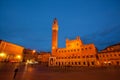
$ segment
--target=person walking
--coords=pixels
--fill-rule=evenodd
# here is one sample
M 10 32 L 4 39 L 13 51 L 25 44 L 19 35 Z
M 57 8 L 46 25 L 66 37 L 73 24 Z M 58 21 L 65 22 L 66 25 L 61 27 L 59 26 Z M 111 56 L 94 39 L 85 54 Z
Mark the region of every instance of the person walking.
M 14 73 L 13 80 L 15 80 L 16 74 L 17 76 L 18 68 L 17 66 L 14 71 Z

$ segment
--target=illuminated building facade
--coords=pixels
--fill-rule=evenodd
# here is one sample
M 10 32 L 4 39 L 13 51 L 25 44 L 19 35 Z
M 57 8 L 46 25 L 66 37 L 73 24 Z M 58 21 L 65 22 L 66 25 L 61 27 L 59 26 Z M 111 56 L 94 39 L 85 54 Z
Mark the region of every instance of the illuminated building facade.
M 23 58 L 23 51 L 24 47 L 16 45 L 17 44 L 12 44 L 12 43 L 1 40 L 0 41 L 0 61 L 4 61 L 17 62 L 21 62 Z
M 56 18 L 55 18 L 53 22 L 52 29 L 52 54 L 54 54 L 56 48 L 57 50 L 58 47 L 58 22 Z
M 50 52 L 40 52 L 38 56 L 38 60 L 40 64 L 47 65 L 48 65 L 49 59 L 50 55 L 51 56 Z
M 120 66 L 120 43 L 118 44 L 117 44 L 110 46 L 106 48 L 100 52 L 98 54 L 98 58 L 99 62 L 101 65 L 102 66 Z
M 72 40 L 66 39 L 66 47 L 64 48 L 58 48 L 58 22 L 56 18 L 53 22 L 52 29 L 52 57 L 49 58 L 49 66 L 95 66 L 99 63 L 98 62 L 96 58 L 97 52 L 96 48 L 94 44 L 83 44 L 83 43 L 78 35 L 78 37 L 75 38 L 77 39 Z
M 27 60 L 32 61 L 36 61 L 37 59 L 37 55 L 38 57 L 36 50 L 26 49 L 24 49 L 23 52 L 23 61 L 26 62 Z

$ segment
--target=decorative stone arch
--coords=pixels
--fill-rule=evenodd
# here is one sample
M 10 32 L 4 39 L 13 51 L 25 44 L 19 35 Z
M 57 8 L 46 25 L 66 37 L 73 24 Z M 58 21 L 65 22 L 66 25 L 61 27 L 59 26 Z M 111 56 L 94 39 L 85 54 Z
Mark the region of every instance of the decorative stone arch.
M 56 64 L 56 57 L 50 57 L 49 60 L 49 66 L 55 66 Z

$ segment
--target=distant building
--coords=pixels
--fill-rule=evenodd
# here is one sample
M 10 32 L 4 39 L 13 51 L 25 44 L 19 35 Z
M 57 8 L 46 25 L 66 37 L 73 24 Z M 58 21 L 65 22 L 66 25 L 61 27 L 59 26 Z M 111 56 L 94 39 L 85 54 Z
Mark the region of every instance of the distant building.
M 99 52 L 97 50 L 94 44 L 83 44 L 83 43 L 79 36 L 72 40 L 66 39 L 66 47 L 64 48 L 58 48 L 58 32 L 59 26 L 58 28 L 58 23 L 57 19 L 54 19 L 52 27 L 52 50 L 51 48 L 52 53 L 51 53 L 52 55 L 49 59 L 49 66 L 120 66 L 120 43 L 110 46 Z
M 109 52 L 120 51 L 120 43 L 116 44 L 109 46 L 100 52 Z
M 98 53 L 98 58 L 99 62 L 101 65 L 102 66 L 118 66 L 119 65 L 120 67 L 120 43 L 118 44 L 114 44 L 116 45 L 109 46 L 103 50 Z
M 39 63 L 46 65 L 48 65 L 49 59 L 50 56 L 51 58 L 51 53 L 49 52 L 40 52 L 40 54 L 38 54 L 38 59 Z
M 75 38 L 77 39 L 72 40 L 66 39 L 66 47 L 64 48 L 58 48 L 58 22 L 56 18 L 53 22 L 52 29 L 52 57 L 49 58 L 49 66 L 96 66 L 98 63 L 96 56 L 97 54 L 97 50 L 94 44 L 83 44 L 83 43 L 78 35 L 78 37 Z
M 23 51 L 23 60 L 25 63 L 28 59 L 29 60 L 37 61 L 38 53 L 35 51 L 37 50 L 25 49 Z
M 4 61 L 17 62 L 21 62 L 23 58 L 23 51 L 24 47 L 17 45 L 9 42 L 3 41 L 5 40 L 0 40 L 0 61 Z

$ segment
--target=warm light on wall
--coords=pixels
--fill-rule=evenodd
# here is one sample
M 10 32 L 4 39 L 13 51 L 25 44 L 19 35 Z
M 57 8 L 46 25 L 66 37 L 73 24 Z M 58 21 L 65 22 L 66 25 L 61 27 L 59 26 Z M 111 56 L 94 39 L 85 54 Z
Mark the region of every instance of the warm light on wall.
M 4 53 L 0 53 L 0 57 L 5 57 L 7 55 Z
M 16 56 L 17 59 L 21 59 L 21 56 L 19 55 Z
M 33 50 L 33 53 L 37 52 L 35 51 L 37 50 Z

